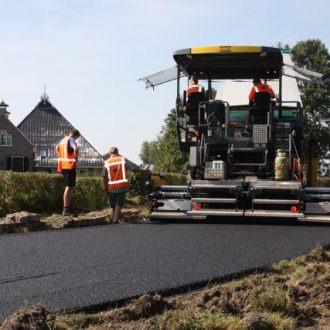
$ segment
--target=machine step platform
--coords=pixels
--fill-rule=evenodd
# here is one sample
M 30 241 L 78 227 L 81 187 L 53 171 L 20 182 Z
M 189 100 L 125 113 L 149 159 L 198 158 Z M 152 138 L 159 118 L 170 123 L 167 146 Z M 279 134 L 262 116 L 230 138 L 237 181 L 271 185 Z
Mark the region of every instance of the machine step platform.
M 155 211 L 150 214 L 149 219 L 162 221 L 163 220 L 175 220 L 179 221 L 190 220 L 205 220 L 208 216 L 229 217 L 249 217 L 277 219 L 281 218 L 285 218 L 297 221 L 302 224 L 330 224 L 330 216 L 326 215 L 309 215 L 307 216 L 302 213 L 296 213 L 285 211 L 273 211 L 263 210 L 247 211 L 228 209 L 202 209 L 200 210 L 196 210 L 184 212 L 165 212 L 167 211 L 159 212 Z
M 194 180 L 190 183 L 192 188 L 209 189 L 236 189 L 237 187 L 242 185 L 242 181 L 227 180 L 229 181 L 223 180 Z
M 275 190 L 299 190 L 303 187 L 302 186 L 301 182 L 295 181 L 284 181 L 262 180 L 258 180 L 258 181 L 250 183 L 250 187 L 254 188 L 254 189 Z
M 242 216 L 244 215 L 244 211 L 240 210 L 236 211 L 237 210 L 225 209 L 199 209 L 201 210 L 197 210 L 189 211 L 187 213 L 188 215 L 197 216 L 201 215 L 208 216 Z
M 249 186 L 255 189 L 262 189 L 281 190 L 300 190 L 302 187 L 301 183 L 297 181 L 285 181 L 261 180 L 257 180 L 259 181 L 251 182 Z
M 223 203 L 225 204 L 236 203 L 236 199 L 234 198 L 211 198 L 202 197 L 198 198 L 192 198 L 192 202 L 197 203 Z
M 275 205 L 288 205 L 299 204 L 300 201 L 299 200 L 287 199 L 289 200 L 283 199 L 253 199 L 252 202 L 255 205 L 268 205 L 266 204 Z
M 309 216 L 305 216 L 298 219 L 300 223 L 309 223 L 330 224 L 330 216 L 322 215 L 317 215 L 311 216 L 313 215 L 307 215 Z
M 299 218 L 303 217 L 303 213 L 295 212 L 294 212 L 275 210 L 269 211 L 271 210 L 257 210 L 251 211 L 253 210 L 248 210 L 244 212 L 244 215 L 248 217 L 261 217 L 280 218 Z
M 163 220 L 167 219 L 180 220 L 191 220 L 192 218 L 184 212 L 165 212 L 167 211 L 160 212 L 154 211 L 156 212 L 152 212 L 149 217 L 150 220 Z

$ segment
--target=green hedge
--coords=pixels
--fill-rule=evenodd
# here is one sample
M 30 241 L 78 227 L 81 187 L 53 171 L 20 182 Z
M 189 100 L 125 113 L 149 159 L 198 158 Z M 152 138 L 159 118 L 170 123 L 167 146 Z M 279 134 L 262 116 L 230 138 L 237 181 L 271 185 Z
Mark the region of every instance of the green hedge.
M 35 173 L 28 172 L 24 173 L 10 172 L 0 172 L 0 216 L 23 210 L 32 212 L 45 213 L 60 212 L 62 207 L 63 179 L 59 174 Z M 100 176 L 96 177 L 77 177 L 77 184 L 72 197 L 72 206 L 75 211 L 80 212 L 89 212 L 107 207 L 107 200 L 103 190 L 102 178 Z M 145 185 L 151 178 L 150 174 L 145 174 L 134 174 L 130 175 L 130 196 L 140 195 L 145 196 L 150 193 L 151 185 Z M 167 174 L 166 177 L 167 184 L 185 184 L 185 176 L 176 174 Z
M 23 210 L 44 213 L 58 212 L 62 209 L 63 181 L 62 176 L 57 174 L 36 173 L 26 172 L 28 173 L 1 172 L 0 177 L 0 216 L 10 213 Z M 73 195 L 72 205 L 75 210 L 79 212 L 86 212 L 101 209 L 107 206 L 106 197 L 102 189 L 102 181 L 100 177 L 78 177 L 77 182 L 77 186 Z
M 178 173 L 167 173 L 169 174 L 165 174 L 165 180 L 167 185 L 186 185 L 187 183 L 187 175 Z
M 143 196 L 147 196 L 150 192 L 150 185 L 146 185 L 146 183 L 150 181 L 151 175 L 147 173 L 135 173 L 131 174 L 131 172 L 129 176 L 130 184 L 130 190 L 128 195 L 131 196 L 136 196 L 140 195 Z
M 129 196 L 135 196 L 139 195 L 146 196 L 151 192 L 153 184 L 153 180 L 150 173 L 140 173 L 136 174 L 130 174 L 130 189 Z M 166 185 L 183 185 L 187 184 L 187 176 L 183 174 L 170 173 L 166 174 L 161 174 L 164 178 Z M 149 184 L 145 183 L 149 182 Z

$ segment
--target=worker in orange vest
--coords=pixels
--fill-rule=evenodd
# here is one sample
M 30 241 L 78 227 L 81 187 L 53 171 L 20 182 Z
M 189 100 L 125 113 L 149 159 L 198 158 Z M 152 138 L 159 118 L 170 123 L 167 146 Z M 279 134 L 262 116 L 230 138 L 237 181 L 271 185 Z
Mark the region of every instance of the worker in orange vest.
M 189 95 L 195 93 L 205 93 L 204 87 L 198 84 L 198 79 L 196 75 L 192 75 L 189 80 L 190 84 L 189 86 L 186 90 L 187 100 L 189 96 Z
M 198 118 L 198 106 L 196 103 L 195 105 L 189 104 L 189 97 L 193 94 L 198 93 L 202 93 L 202 97 L 200 101 L 200 102 L 205 100 L 205 92 L 204 87 L 198 84 L 198 79 L 196 75 L 191 75 L 189 81 L 189 85 L 185 92 L 186 102 L 185 108 L 184 109 L 189 117 L 188 128 L 189 132 L 190 132 L 194 135 L 198 136 L 199 134 L 196 127 L 197 126 Z
M 254 85 L 251 89 L 249 96 L 249 101 L 251 102 L 254 100 L 255 96 L 255 94 L 261 92 L 265 92 L 269 93 L 271 99 L 273 99 L 275 98 L 275 94 L 273 90 L 269 85 L 265 84 L 263 84 L 259 78 L 255 78 L 254 80 L 253 78 L 253 85 Z
M 253 105 L 254 98 L 257 93 L 264 92 L 269 93 L 270 97 L 270 99 L 274 99 L 276 97 L 274 92 L 272 88 L 268 85 L 262 83 L 260 78 L 257 78 L 253 79 L 253 86 L 249 94 L 249 102 L 250 106 Z M 249 129 L 251 120 L 251 108 L 249 108 L 247 116 L 247 119 L 245 129 L 243 134 L 246 136 L 250 135 Z
M 122 207 L 124 206 L 126 195 L 129 189 L 128 172 L 129 170 L 135 172 L 144 172 L 140 168 L 133 163 L 123 157 L 119 155 L 118 147 L 110 147 L 109 158 L 104 162 L 103 179 L 103 183 L 106 193 L 108 194 L 109 204 L 112 210 L 112 218 L 114 223 L 120 223 L 121 211 Z
M 64 179 L 64 183 L 65 187 L 63 197 L 63 210 L 62 215 L 66 216 L 73 215 L 70 211 L 72 191 L 76 184 L 76 171 L 79 153 L 78 148 L 76 141 L 80 135 L 79 130 L 73 129 L 70 133 L 61 140 L 56 149 L 58 157 L 58 164 L 57 168 L 58 172 L 62 173 Z

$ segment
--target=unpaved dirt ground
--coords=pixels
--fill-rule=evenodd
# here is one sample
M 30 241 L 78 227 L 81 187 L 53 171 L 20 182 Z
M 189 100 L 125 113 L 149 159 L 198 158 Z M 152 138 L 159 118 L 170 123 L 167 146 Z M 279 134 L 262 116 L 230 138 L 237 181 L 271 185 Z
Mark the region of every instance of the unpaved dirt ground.
M 217 284 L 187 293 L 164 297 L 158 294 L 147 294 L 128 302 L 123 306 L 106 310 L 96 313 L 50 314 L 43 307 L 37 306 L 21 310 L 6 319 L 0 329 L 188 329 L 330 329 L 330 249 L 318 246 L 308 254 L 299 256 L 291 260 L 284 260 L 277 263 L 264 272 L 250 275 L 235 280 Z
M 87 213 L 82 213 L 76 216 L 63 216 L 60 214 L 40 214 L 40 215 L 28 212 L 19 212 L 42 217 L 37 221 L 32 221 L 21 224 L 22 223 L 9 223 L 5 222 L 5 218 L 0 218 L 0 234 L 4 234 L 22 232 L 27 232 L 44 230 L 55 229 L 62 229 L 74 227 L 92 226 L 97 225 L 111 224 L 112 223 L 110 207 L 102 210 L 94 211 Z M 126 201 L 125 206 L 122 210 L 122 218 L 121 222 L 132 222 L 144 220 L 148 218 L 149 214 L 148 202 L 144 199 L 138 196 L 132 197 Z M 14 214 L 20 214 L 18 212 Z

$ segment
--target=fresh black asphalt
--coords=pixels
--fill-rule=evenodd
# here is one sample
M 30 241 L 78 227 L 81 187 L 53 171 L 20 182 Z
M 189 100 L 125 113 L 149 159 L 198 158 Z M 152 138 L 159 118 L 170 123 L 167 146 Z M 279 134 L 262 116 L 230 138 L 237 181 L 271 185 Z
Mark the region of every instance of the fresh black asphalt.
M 53 231 L 0 235 L 0 318 L 24 306 L 40 303 L 52 310 L 81 308 L 120 300 L 150 291 L 159 291 L 205 281 L 267 265 L 281 259 L 291 257 L 309 250 L 317 244 L 328 245 L 330 241 L 330 227 L 308 226 L 248 224 L 169 224 L 146 223 L 140 224 L 111 225 Z

